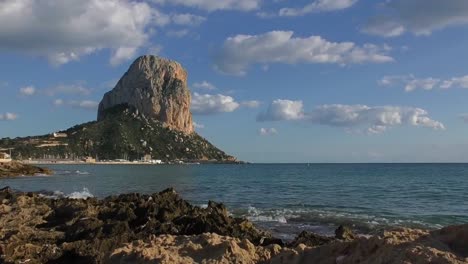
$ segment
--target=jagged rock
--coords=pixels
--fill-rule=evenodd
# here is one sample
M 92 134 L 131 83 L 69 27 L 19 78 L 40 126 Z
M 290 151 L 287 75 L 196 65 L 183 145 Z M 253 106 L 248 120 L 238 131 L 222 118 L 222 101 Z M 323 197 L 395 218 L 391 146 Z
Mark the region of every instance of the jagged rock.
M 51 175 L 52 173 L 53 172 L 48 169 L 34 166 L 14 161 L 7 163 L 0 163 L 0 178 L 5 177 L 25 176 L 46 175 Z
M 250 221 L 231 217 L 224 205 L 212 202 L 205 209 L 194 206 L 181 198 L 172 188 L 152 195 L 144 195 L 136 193 L 108 197 L 102 200 L 94 198 L 79 200 L 63 198 L 53 199 L 46 198 L 36 193 L 17 193 L 8 188 L 0 190 L 0 198 L 5 198 L 0 201 L 0 263 L 19 262 L 29 259 L 34 263 L 69 263 L 74 260 L 80 263 L 101 263 L 118 247 L 133 241 L 166 234 L 175 235 L 199 235 L 205 233 L 211 233 L 243 239 L 247 239 L 257 245 L 260 240 L 265 237 L 273 240 L 269 233 L 259 230 Z
M 349 227 L 341 225 L 335 231 L 335 238 L 348 241 L 355 239 L 356 236 L 355 235 L 351 229 Z
M 302 231 L 293 241 L 288 244 L 288 246 L 293 248 L 297 247 L 302 244 L 307 246 L 310 247 L 320 246 L 328 244 L 334 241 L 335 239 L 331 237 L 323 236 L 305 231 Z
M 154 56 L 147 55 L 138 58 L 131 66 L 112 91 L 105 94 L 99 105 L 98 116 L 98 121 L 103 120 L 105 116 L 105 110 L 121 104 L 126 104 L 131 106 L 138 110 L 138 114 L 158 120 L 168 127 L 188 134 L 193 133 L 194 130 L 190 111 L 191 97 L 190 92 L 187 86 L 187 73 L 179 63 Z

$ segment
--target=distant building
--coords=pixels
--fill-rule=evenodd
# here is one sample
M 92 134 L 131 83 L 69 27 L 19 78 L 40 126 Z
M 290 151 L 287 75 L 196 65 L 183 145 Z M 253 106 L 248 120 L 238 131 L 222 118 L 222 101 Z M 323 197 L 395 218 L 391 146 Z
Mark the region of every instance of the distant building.
M 65 133 L 61 133 L 55 132 L 57 133 L 53 133 L 54 138 L 66 138 L 69 136 Z
M 152 156 L 150 154 L 147 154 L 141 159 L 145 162 L 150 162 L 152 160 Z
M 150 163 L 155 164 L 162 164 L 163 163 L 162 160 L 150 160 Z
M 9 154 L 5 153 L 0 153 L 0 163 L 7 163 L 12 161 L 11 156 Z

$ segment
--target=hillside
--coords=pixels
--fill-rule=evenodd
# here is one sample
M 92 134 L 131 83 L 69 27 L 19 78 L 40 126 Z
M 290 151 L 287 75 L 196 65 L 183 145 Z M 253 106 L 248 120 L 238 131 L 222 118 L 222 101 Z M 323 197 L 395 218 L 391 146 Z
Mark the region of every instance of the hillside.
M 205 139 L 196 133 L 187 134 L 165 127 L 159 120 L 149 119 L 133 108 L 126 105 L 120 105 L 106 110 L 105 117 L 101 120 L 78 125 L 59 133 L 57 138 L 52 134 L 40 136 L 11 139 L 7 138 L 0 139 L 0 149 L 12 148 L 13 158 L 18 159 L 79 159 L 85 157 L 96 157 L 101 160 L 113 160 L 117 159 L 140 160 L 143 156 L 148 154 L 154 159 L 159 159 L 165 161 L 181 160 L 188 161 L 205 161 L 234 162 L 235 158 L 218 149 Z

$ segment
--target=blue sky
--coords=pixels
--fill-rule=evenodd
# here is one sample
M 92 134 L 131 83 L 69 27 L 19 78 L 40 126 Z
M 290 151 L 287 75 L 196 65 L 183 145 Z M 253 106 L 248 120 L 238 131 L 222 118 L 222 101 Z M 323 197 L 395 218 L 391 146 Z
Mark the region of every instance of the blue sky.
M 242 160 L 257 162 L 468 162 L 468 108 L 466 101 L 468 94 L 468 2 L 464 0 L 398 0 L 384 1 L 356 0 L 179 0 L 172 1 L 156 0 L 139 1 L 123 0 L 7 0 L 0 2 L 0 138 L 44 134 L 96 119 L 97 104 L 105 92 L 110 90 L 135 58 L 144 54 L 155 54 L 179 61 L 189 72 L 189 83 L 193 96 L 193 110 L 198 132 L 222 149 Z

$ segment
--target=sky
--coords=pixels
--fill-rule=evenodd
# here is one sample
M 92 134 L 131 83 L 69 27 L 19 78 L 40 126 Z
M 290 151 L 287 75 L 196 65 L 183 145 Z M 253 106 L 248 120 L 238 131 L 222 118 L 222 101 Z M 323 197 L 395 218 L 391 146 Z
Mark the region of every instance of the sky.
M 112 89 L 134 59 L 147 53 L 179 61 L 189 73 L 188 83 L 192 93 L 192 108 L 197 132 L 225 151 L 241 160 L 253 162 L 468 162 L 468 52 L 468 0 L 159 0 L 0 0 L 0 138 L 46 134 L 96 119 L 97 106 L 104 93 Z

